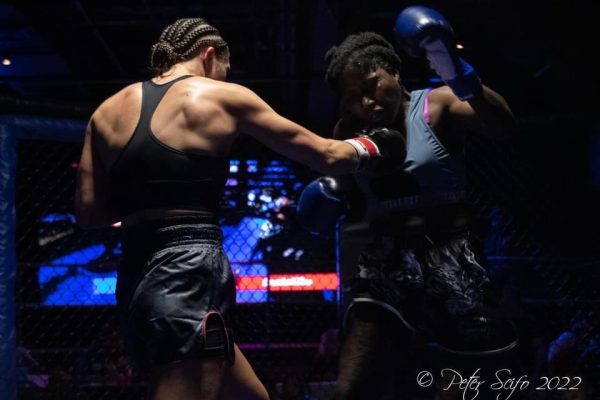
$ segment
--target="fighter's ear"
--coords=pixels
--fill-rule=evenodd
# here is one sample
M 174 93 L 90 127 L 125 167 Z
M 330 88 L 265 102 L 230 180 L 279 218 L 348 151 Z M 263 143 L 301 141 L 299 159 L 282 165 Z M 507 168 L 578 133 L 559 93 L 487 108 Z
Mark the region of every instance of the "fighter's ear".
M 206 46 L 208 47 L 204 47 L 200 52 L 200 56 L 205 60 L 210 60 L 214 59 L 215 55 L 215 48 L 212 46 Z
M 201 50 L 199 55 L 201 59 L 203 64 L 204 70 L 206 76 L 211 76 L 213 70 L 215 66 L 215 58 L 216 56 L 214 47 L 208 46 Z

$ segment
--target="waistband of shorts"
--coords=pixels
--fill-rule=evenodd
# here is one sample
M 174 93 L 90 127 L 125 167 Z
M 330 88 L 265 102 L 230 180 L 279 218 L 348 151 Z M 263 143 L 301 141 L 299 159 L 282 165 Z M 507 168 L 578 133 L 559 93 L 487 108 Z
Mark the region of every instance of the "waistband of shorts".
M 418 241 L 420 237 L 428 236 L 437 239 L 434 241 L 446 241 L 451 240 L 459 236 L 464 236 L 465 232 L 472 230 L 476 221 L 473 211 L 470 205 L 466 204 L 454 204 L 451 206 L 446 206 L 429 209 L 423 209 L 409 213 L 390 214 L 383 218 L 373 220 L 370 226 L 371 232 L 376 235 L 392 237 L 414 238 Z
M 145 221 L 123 230 L 123 239 L 124 245 L 135 243 L 139 245 L 152 247 L 159 246 L 165 246 L 190 243 L 198 243 L 221 244 L 223 239 L 223 235 L 217 219 L 214 215 L 187 215 L 185 216 L 173 216 L 155 220 Z
M 472 236 L 470 230 L 465 228 L 466 229 L 458 229 L 453 231 L 435 232 L 427 232 L 415 235 L 399 236 L 394 236 L 390 237 L 394 242 L 396 248 L 409 248 L 417 250 L 418 249 L 425 250 L 434 247 L 442 247 L 463 240 L 468 239 Z

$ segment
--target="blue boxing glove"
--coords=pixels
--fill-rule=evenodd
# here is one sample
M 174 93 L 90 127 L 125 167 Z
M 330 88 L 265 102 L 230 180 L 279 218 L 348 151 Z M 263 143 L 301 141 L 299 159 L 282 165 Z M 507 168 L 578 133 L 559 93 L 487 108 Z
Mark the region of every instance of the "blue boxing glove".
M 453 30 L 446 19 L 439 13 L 433 9 L 421 6 L 411 6 L 404 9 L 397 17 L 395 27 L 395 39 L 405 50 L 408 54 L 414 57 L 426 57 L 431 67 L 452 90 L 457 97 L 464 101 L 471 98 L 482 91 L 481 81 L 472 66 L 458 56 L 456 49 L 456 43 Z
M 302 192 L 297 207 L 297 211 L 299 222 L 312 233 L 326 235 L 332 235 L 340 218 L 347 213 L 348 207 L 341 190 L 339 182 L 336 178 L 328 177 L 320 177 L 307 185 Z

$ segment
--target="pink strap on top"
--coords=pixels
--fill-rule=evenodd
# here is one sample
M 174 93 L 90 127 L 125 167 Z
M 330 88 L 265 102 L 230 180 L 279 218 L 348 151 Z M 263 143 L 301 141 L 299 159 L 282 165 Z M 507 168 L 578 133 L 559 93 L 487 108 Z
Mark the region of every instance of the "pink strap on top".
M 430 119 L 428 102 L 428 98 L 431 91 L 430 89 L 427 89 L 427 91 L 425 95 L 426 97 L 424 103 L 423 115 L 424 121 L 428 124 L 430 124 Z

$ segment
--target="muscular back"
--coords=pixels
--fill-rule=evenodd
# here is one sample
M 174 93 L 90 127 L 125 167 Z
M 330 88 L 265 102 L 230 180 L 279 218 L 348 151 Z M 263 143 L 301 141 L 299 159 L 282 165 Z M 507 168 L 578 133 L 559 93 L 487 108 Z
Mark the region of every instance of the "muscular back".
M 239 132 L 243 132 L 286 157 L 309 166 L 325 174 L 345 173 L 355 169 L 358 161 L 356 150 L 348 143 L 323 138 L 278 114 L 255 93 L 242 86 L 197 76 L 193 76 L 173 83 L 157 106 L 150 122 L 150 130 L 157 140 L 168 147 L 185 152 L 225 158 Z M 137 83 L 127 87 L 104 102 L 92 116 L 86 134 L 79 167 L 75 209 L 79 225 L 87 228 L 104 226 L 119 221 L 120 217 L 108 203 L 108 193 L 110 172 L 122 151 L 132 137 L 140 118 L 142 98 L 142 83 Z M 171 77 L 155 80 L 154 84 L 163 85 L 177 78 Z
M 235 137 L 236 125 L 234 120 L 223 108 L 222 96 L 223 86 L 229 84 L 200 77 L 193 77 L 175 83 L 168 91 L 157 108 L 152 118 L 151 129 L 155 137 L 164 144 L 181 151 L 218 156 L 226 156 Z M 120 153 L 132 136 L 140 117 L 142 94 L 142 83 L 136 83 L 125 88 L 105 101 L 94 114 L 91 122 L 95 144 L 104 170 L 109 171 Z M 168 83 L 171 79 L 154 82 L 160 84 Z

